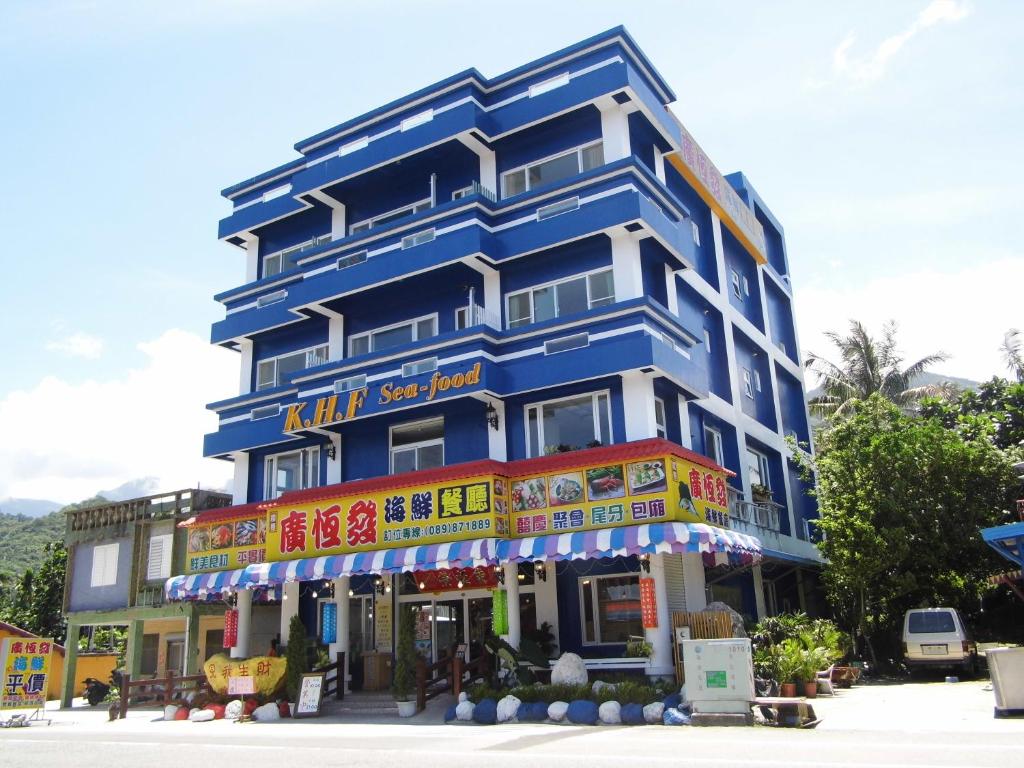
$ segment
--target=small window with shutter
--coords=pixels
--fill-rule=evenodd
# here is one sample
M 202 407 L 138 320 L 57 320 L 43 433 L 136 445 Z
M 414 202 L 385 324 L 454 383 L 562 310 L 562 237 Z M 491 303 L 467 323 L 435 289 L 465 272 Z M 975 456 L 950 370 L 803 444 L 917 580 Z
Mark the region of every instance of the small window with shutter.
M 90 587 L 98 587 L 115 585 L 117 581 L 117 565 L 119 549 L 119 542 L 105 545 L 98 545 L 93 548 L 93 554 Z
M 147 581 L 166 579 L 170 577 L 173 534 L 162 534 L 154 535 L 150 538 L 146 577 Z

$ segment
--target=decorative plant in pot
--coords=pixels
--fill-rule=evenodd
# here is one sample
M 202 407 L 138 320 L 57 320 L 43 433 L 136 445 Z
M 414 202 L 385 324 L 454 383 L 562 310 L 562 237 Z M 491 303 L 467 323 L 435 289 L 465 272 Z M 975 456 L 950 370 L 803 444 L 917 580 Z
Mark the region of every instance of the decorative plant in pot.
M 653 646 L 642 637 L 634 636 L 630 636 L 625 646 L 624 653 L 624 657 L 629 658 L 650 658 L 653 652 Z
M 417 659 L 415 647 L 415 618 L 412 607 L 404 606 L 399 611 L 397 644 L 392 686 L 392 691 L 401 717 L 410 717 L 416 714 L 417 706 L 415 695 L 416 675 L 415 671 Z
M 772 492 L 770 488 L 764 485 L 758 484 L 753 484 L 751 487 L 751 492 L 754 502 L 768 502 L 772 500 Z
M 309 671 L 308 666 L 307 643 L 306 629 L 299 616 L 295 615 L 290 618 L 288 640 L 286 651 L 286 689 L 290 709 L 294 712 L 294 705 L 298 698 L 301 685 L 302 674 Z
M 780 695 L 784 697 L 795 697 L 797 690 L 797 681 L 802 677 L 806 662 L 803 645 L 793 637 L 785 640 L 781 645 L 777 646 L 779 650 L 777 672 L 780 685 Z
M 830 653 L 828 649 L 817 645 L 811 645 L 808 641 L 814 642 L 812 638 L 801 635 L 800 641 L 803 646 L 803 667 L 800 675 L 804 683 L 805 689 L 805 694 L 809 699 L 817 696 L 817 673 L 827 668 L 829 664 Z

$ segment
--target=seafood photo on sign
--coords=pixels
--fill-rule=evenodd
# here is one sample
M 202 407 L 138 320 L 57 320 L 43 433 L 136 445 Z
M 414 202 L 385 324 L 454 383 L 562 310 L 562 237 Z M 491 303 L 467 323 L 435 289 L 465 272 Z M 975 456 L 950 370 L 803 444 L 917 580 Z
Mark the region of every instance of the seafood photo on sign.
M 581 500 L 583 496 L 582 474 L 578 472 L 572 472 L 549 477 L 549 485 L 551 493 L 551 505 L 571 504 Z
M 588 469 L 586 473 L 589 499 L 592 501 L 619 498 L 625 495 L 625 484 L 623 480 L 623 469 L 621 465 L 612 465 Z
M 548 506 L 546 484 L 544 478 L 530 478 L 532 479 L 514 481 L 512 485 L 512 501 L 513 511 L 518 512 L 544 508 Z
M 216 525 L 212 528 L 212 544 L 214 549 L 225 549 L 233 546 L 234 534 L 234 526 L 228 522 L 224 524 Z
M 211 541 L 210 530 L 206 528 L 192 530 L 189 536 L 189 552 L 199 552 L 211 550 Z
M 253 519 L 236 522 L 235 527 L 234 536 L 235 546 L 251 546 L 258 543 L 258 527 L 257 520 Z
M 663 460 L 651 460 L 627 465 L 627 473 L 632 494 L 643 494 L 667 491 L 667 478 Z

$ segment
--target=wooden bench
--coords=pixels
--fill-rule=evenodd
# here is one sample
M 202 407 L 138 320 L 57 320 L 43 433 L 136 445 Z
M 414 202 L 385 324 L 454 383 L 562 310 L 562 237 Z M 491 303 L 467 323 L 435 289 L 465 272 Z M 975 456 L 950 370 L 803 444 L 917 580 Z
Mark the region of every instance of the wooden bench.
M 768 724 L 783 727 L 813 728 L 821 721 L 816 716 L 812 705 L 803 697 L 758 697 L 753 701 L 754 706 L 758 707 Z

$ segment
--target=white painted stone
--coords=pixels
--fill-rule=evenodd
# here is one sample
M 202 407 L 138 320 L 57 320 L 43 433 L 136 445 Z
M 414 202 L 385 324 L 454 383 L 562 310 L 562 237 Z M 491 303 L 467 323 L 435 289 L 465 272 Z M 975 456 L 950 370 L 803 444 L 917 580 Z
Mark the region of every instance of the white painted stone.
M 619 702 L 615 701 L 607 701 L 599 705 L 599 718 L 602 723 L 611 725 L 616 724 L 621 724 L 621 707 Z
M 584 661 L 575 653 L 564 653 L 557 661 L 552 669 L 551 678 L 551 684 L 556 685 L 564 684 L 569 685 L 582 685 L 588 683 L 588 676 Z
M 176 713 L 178 709 L 178 705 L 169 705 L 164 707 L 164 712 L 163 719 L 166 721 L 174 721 Z
M 610 683 L 603 681 L 598 680 L 593 683 L 592 687 L 592 691 L 596 694 L 606 689 L 614 691 L 617 687 L 616 684 Z
M 472 721 L 475 704 L 472 702 L 467 700 L 459 703 L 456 708 L 456 719 L 460 721 Z
M 229 719 L 233 720 L 240 717 L 244 709 L 244 705 L 242 701 L 237 699 L 229 702 L 225 705 L 225 711 L 224 715 L 225 719 Z
M 497 706 L 497 722 L 512 722 L 516 720 L 517 712 L 521 702 L 516 696 L 508 695 L 498 701 Z
M 663 720 L 664 708 L 664 704 L 661 702 L 656 702 L 645 706 L 643 709 L 644 718 L 647 723 L 652 724 L 661 724 Z
M 462 703 L 470 700 L 466 691 L 461 691 L 458 698 L 458 703 Z
M 203 722 L 215 720 L 215 713 L 211 710 L 204 709 L 200 710 L 196 709 L 190 713 L 189 720 L 193 722 Z
M 253 712 L 253 718 L 258 721 L 273 721 L 280 720 L 280 713 L 277 704 L 273 703 L 268 703 L 256 708 Z
M 568 702 L 561 701 L 557 701 L 550 704 L 548 708 L 548 718 L 555 722 L 560 722 L 564 721 L 569 706 Z

